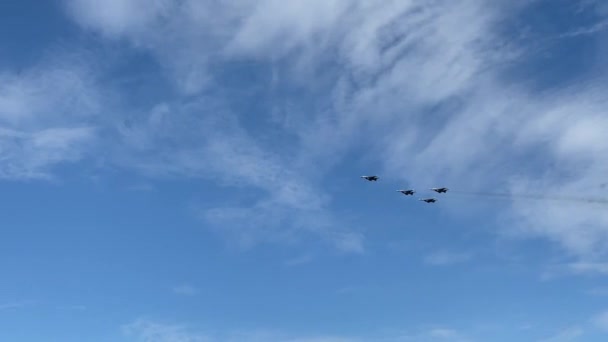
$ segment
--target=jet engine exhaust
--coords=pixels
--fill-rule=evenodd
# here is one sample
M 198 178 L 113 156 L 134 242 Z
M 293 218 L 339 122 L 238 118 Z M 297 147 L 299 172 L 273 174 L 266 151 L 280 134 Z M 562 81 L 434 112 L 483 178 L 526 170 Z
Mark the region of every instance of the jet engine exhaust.
M 600 198 L 569 197 L 559 196 L 537 195 L 534 194 L 508 193 L 475 192 L 457 191 L 450 191 L 454 194 L 473 196 L 494 198 L 507 199 L 526 199 L 531 200 L 550 201 L 554 201 L 576 203 L 582 203 L 601 204 L 608 205 L 608 199 Z

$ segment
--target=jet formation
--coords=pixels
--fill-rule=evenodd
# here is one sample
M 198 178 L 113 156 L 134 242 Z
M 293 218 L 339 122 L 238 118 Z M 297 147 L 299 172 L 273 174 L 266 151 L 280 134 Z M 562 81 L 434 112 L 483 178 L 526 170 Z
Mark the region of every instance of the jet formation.
M 557 196 L 552 196 L 541 194 L 524 194 L 481 192 L 468 192 L 460 190 L 451 190 L 446 187 L 435 187 L 427 189 L 439 195 L 440 197 L 450 191 L 456 195 L 462 195 L 483 196 L 491 198 L 516 199 L 539 200 L 546 200 L 579 203 L 590 203 L 608 205 L 608 198 L 571 197 Z M 401 189 L 395 190 L 405 196 L 413 196 L 418 192 L 414 189 Z M 438 199 L 430 196 L 419 198 L 417 200 L 430 204 L 436 203 Z M 378 175 L 361 176 L 361 178 L 371 182 L 375 182 L 379 180 Z M 601 184 L 600 188 L 608 187 L 608 183 L 606 184 Z
M 401 190 L 396 190 L 396 191 L 401 193 L 406 196 L 412 196 L 417 192 L 413 189 L 399 189 Z M 445 193 L 447 193 L 449 189 L 445 187 L 441 187 L 437 188 L 434 188 L 428 189 L 440 194 Z M 361 176 L 361 178 L 366 180 L 369 181 L 377 181 L 380 177 L 373 175 L 369 176 Z M 418 200 L 424 202 L 429 203 L 433 203 L 437 202 L 437 198 L 421 198 Z

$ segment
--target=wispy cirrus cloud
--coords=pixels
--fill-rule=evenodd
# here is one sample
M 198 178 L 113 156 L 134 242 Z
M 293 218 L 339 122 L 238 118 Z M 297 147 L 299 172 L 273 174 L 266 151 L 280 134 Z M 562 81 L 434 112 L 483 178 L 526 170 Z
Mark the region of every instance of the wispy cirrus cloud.
M 606 311 L 596 315 L 592 320 L 593 325 L 601 330 L 605 332 L 608 332 L 608 311 Z
M 36 304 L 36 302 L 34 301 L 18 301 L 14 302 L 10 302 L 2 303 L 0 305 L 0 311 L 11 310 L 16 310 L 28 307 L 30 307 Z
M 568 264 L 567 263 L 567 267 L 571 272 L 581 274 L 608 273 L 608 263 L 581 262 L 577 262 Z
M 207 334 L 194 331 L 182 325 L 168 324 L 161 323 L 145 320 L 138 320 L 123 327 L 123 331 L 126 336 L 138 342 L 235 342 L 239 341 L 246 342 L 278 341 L 283 342 L 354 342 L 361 341 L 357 339 L 338 337 L 326 337 L 322 336 L 314 337 L 294 337 L 287 334 L 272 332 L 259 331 L 247 332 L 238 332 L 219 334 Z
M 573 327 L 562 330 L 553 336 L 543 339 L 539 340 L 539 342 L 562 342 L 575 341 L 579 341 L 584 334 L 584 330 L 580 327 Z
M 269 0 L 255 5 L 236 4 L 213 6 L 214 17 L 210 18 L 208 3 L 157 1 L 142 13 L 138 13 L 135 1 L 115 1 L 107 9 L 99 9 L 94 2 L 79 0 L 66 2 L 77 23 L 113 39 L 125 39 L 136 47 L 149 51 L 169 70 L 190 70 L 196 75 L 173 73 L 168 76 L 177 84 L 189 84 L 184 94 L 193 94 L 202 89 L 203 83 L 191 83 L 210 65 L 251 58 L 263 64 L 275 64 L 283 78 L 278 81 L 311 85 L 315 77 L 302 77 L 301 70 L 310 70 L 313 76 L 323 63 L 332 62 L 325 55 L 334 49 L 340 62 L 346 62 L 346 67 L 337 70 L 346 76 L 335 75 L 338 86 L 335 90 L 329 89 L 331 102 L 324 101 L 318 105 L 336 108 L 321 115 L 310 115 L 299 108 L 303 103 L 290 99 L 299 115 L 291 115 L 295 126 L 278 125 L 295 143 L 288 148 L 289 154 L 261 145 L 258 137 L 251 134 L 253 128 L 240 125 L 241 117 L 226 120 L 226 113 L 213 115 L 192 103 L 176 106 L 161 104 L 152 110 L 149 116 L 125 128 L 120 126 L 121 149 L 128 147 L 127 153 L 119 153 L 130 165 L 147 173 L 190 176 L 208 175 L 225 183 L 243 183 L 266 192 L 267 196 L 251 206 L 234 205 L 205 209 L 200 216 L 224 230 L 237 230 L 237 237 L 245 245 L 257 240 L 280 239 L 289 240 L 296 233 L 309 230 L 343 250 L 359 251 L 363 249 L 361 236 L 328 212 L 329 202 L 316 179 L 331 155 L 349 145 L 369 121 L 362 113 L 378 102 L 385 93 L 392 93 L 399 86 L 398 74 L 409 73 L 410 82 L 436 88 L 431 92 L 425 91 L 410 97 L 420 103 L 454 93 L 474 70 L 469 64 L 475 64 L 461 44 L 471 44 L 479 37 L 474 29 L 468 30 L 459 38 L 450 35 L 445 25 L 459 25 L 458 21 L 467 21 L 468 27 L 485 28 L 487 16 L 477 16 L 479 5 L 470 0 L 463 8 L 453 7 L 446 2 L 427 4 L 416 2 L 379 2 L 372 6 L 350 1 L 281 3 Z M 457 72 L 450 83 L 439 82 L 440 66 L 454 57 L 464 65 L 444 72 Z M 392 110 L 381 116 L 373 128 L 382 128 L 398 119 Z M 342 89 L 355 99 L 356 107 L 348 106 L 338 92 Z M 290 41 L 268 56 L 266 47 L 278 41 Z M 448 54 L 434 54 L 435 44 L 450 45 Z M 447 58 L 435 61 L 420 69 L 422 58 Z M 348 77 L 361 84 L 360 91 L 348 84 Z M 263 13 L 282 13 L 268 21 Z M 359 23 L 356 33 L 349 29 L 355 21 Z M 172 59 L 164 58 L 164 51 L 172 51 Z M 207 37 L 204 44 L 198 43 L 201 36 Z M 179 32 L 181 39 L 171 39 Z M 296 69 L 280 65 L 296 65 Z M 196 117 L 191 108 L 198 108 Z M 128 22 L 133 15 L 137 20 Z
M 456 330 L 444 327 L 431 327 L 426 329 L 421 329 L 415 333 L 408 333 L 396 334 L 393 336 L 385 336 L 384 338 L 380 338 L 379 341 L 394 342 L 415 342 L 430 341 L 435 342 L 444 341 L 467 342 L 475 341 L 463 333 Z
M 123 327 L 123 331 L 126 336 L 134 339 L 134 341 L 141 342 L 209 342 L 213 341 L 207 336 L 189 331 L 183 326 L 158 323 L 145 320 L 138 320 Z
M 541 73 L 509 78 L 510 71 L 517 70 L 520 56 L 534 58 L 537 52 L 518 39 L 517 33 L 506 34 L 503 25 L 527 10 L 529 5 L 498 2 L 490 6 L 478 0 L 460 2 L 386 1 L 364 2 L 344 0 L 284 3 L 270 0 L 254 3 L 232 2 L 156 1 L 140 13 L 137 0 L 114 1 L 104 9 L 92 0 L 67 1 L 74 20 L 83 27 L 147 52 L 163 66 L 167 80 L 176 86 L 182 96 L 197 96 L 212 88 L 226 90 L 223 72 L 241 63 L 255 63 L 273 76 L 239 84 L 242 89 L 261 84 L 274 91 L 293 89 L 293 95 L 282 91 L 280 103 L 264 104 L 255 125 L 241 125 L 247 114 L 237 113 L 234 127 L 226 131 L 214 128 L 201 131 L 214 138 L 188 139 L 161 145 L 163 136 L 183 136 L 189 127 L 205 127 L 198 119 L 207 114 L 175 115 L 175 107 L 163 115 L 163 128 L 147 119 L 138 132 L 130 131 L 126 146 L 136 151 L 149 148 L 149 159 L 125 158 L 148 172 L 191 174 L 211 173 L 216 180 L 243 182 L 267 193 L 253 205 L 229 204 L 204 211 L 201 217 L 227 229 L 238 227 L 239 238 L 246 242 L 260 240 L 255 236 L 288 236 L 306 226 L 311 231 L 326 232 L 328 226 L 348 226 L 327 215 L 332 204 L 318 179 L 352 149 L 382 166 L 385 175 L 414 184 L 448 184 L 473 191 L 490 187 L 511 193 L 530 188 L 539 193 L 589 193 L 604 181 L 606 142 L 603 135 L 608 123 L 602 115 L 606 100 L 603 74 L 577 80 L 567 86 L 547 86 L 543 93 L 529 86 Z M 608 237 L 606 212 L 587 206 L 512 198 L 502 208 L 504 229 L 522 236 L 544 237 L 559 244 L 574 256 L 603 255 Z M 265 144 L 259 132 L 279 131 L 286 144 L 280 148 Z M 358 251 L 360 244 L 355 235 L 340 230 L 328 233 Z M 260 229 L 262 221 L 272 222 Z M 602 34 L 599 29 L 588 34 Z
M 540 342 L 561 342 L 580 341 L 596 339 L 602 339 L 608 329 L 608 312 L 601 312 L 594 315 L 590 318 L 585 319 L 581 319 L 580 324 L 570 326 L 559 330 L 551 336 L 537 340 Z
M 555 264 L 547 268 L 542 275 L 542 278 L 546 280 L 569 276 L 600 276 L 608 274 L 608 263 L 581 260 L 581 261 L 567 263 Z
M 229 110 L 217 99 L 210 104 L 198 102 L 178 104 L 162 104 L 155 106 L 145 115 L 130 120 L 128 124 L 118 126 L 116 137 L 118 142 L 113 159 L 115 163 L 153 178 L 188 178 L 210 180 L 237 193 L 255 189 L 257 195 L 252 202 L 244 204 L 239 200 L 222 206 L 217 204 L 195 207 L 194 212 L 217 232 L 227 237 L 241 247 L 248 247 L 265 242 L 293 242 L 307 235 L 317 236 L 343 251 L 354 252 L 364 251 L 362 236 L 328 210 L 329 198 L 316 182 L 293 165 L 289 155 L 283 155 L 266 148 L 240 123 L 241 119 Z
M 56 55 L 50 54 L 38 64 L 26 69 L 22 72 L 0 71 L 0 179 L 21 179 L 48 178 L 52 176 L 51 168 L 65 162 L 73 162 L 81 159 L 91 150 L 96 134 L 92 118 L 99 113 L 101 96 L 97 91 L 95 76 L 81 54 L 66 54 Z

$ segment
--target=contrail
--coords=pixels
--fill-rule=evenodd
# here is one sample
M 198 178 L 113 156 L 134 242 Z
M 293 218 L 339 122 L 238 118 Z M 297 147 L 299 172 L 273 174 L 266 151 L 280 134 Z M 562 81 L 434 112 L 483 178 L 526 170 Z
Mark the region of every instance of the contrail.
M 479 192 L 453 191 L 449 191 L 455 194 L 472 196 L 489 197 L 509 199 L 518 199 L 541 200 L 567 202 L 584 203 L 603 204 L 608 205 L 608 199 L 602 198 L 569 197 L 561 196 L 543 195 L 515 193 L 501 193 Z

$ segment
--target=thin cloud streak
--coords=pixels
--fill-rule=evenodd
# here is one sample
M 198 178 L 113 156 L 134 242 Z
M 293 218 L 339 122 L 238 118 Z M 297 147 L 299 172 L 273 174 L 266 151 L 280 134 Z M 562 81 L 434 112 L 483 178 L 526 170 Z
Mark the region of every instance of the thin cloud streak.
M 123 326 L 123 333 L 135 342 L 241 342 L 263 342 L 267 341 L 288 342 L 370 342 L 374 341 L 389 342 L 437 342 L 441 341 L 472 342 L 470 338 L 455 330 L 441 327 L 431 328 L 410 334 L 405 333 L 387 334 L 381 334 L 371 337 L 358 337 L 313 335 L 309 336 L 294 336 L 290 334 L 274 331 L 231 332 L 219 334 L 210 334 L 195 331 L 183 325 L 162 323 L 141 319 Z
M 424 262 L 429 265 L 438 266 L 443 266 L 456 264 L 460 263 L 464 263 L 470 261 L 474 256 L 470 253 L 462 253 L 442 251 L 438 251 L 428 255 L 424 258 Z

